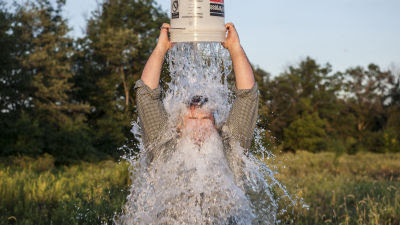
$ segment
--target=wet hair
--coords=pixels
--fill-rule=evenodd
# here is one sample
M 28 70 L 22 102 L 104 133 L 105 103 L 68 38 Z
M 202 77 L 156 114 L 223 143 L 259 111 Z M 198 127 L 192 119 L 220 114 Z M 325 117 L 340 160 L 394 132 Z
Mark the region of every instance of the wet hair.
M 196 108 L 200 108 L 205 104 L 208 102 L 208 97 L 207 97 L 200 95 L 196 95 L 192 97 L 188 103 L 187 101 L 187 105 L 190 109 L 192 107 Z M 215 113 L 216 112 L 212 111 L 211 112 L 213 118 L 213 122 L 215 125 Z
M 194 96 L 193 96 L 188 104 L 189 107 L 195 106 L 193 107 L 197 108 L 201 108 L 204 104 L 208 102 L 208 98 L 204 96 L 200 95 L 196 95 Z

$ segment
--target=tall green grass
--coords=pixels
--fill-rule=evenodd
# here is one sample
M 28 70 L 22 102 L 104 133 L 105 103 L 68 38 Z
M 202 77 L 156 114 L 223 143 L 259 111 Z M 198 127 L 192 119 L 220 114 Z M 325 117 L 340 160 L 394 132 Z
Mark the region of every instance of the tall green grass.
M 373 154 L 343 155 L 337 158 L 334 154 L 328 153 L 312 154 L 307 152 L 298 152 L 294 154 L 286 154 L 277 156 L 275 163 L 280 173 L 276 176 L 288 189 L 294 198 L 303 198 L 304 202 L 297 205 L 281 216 L 282 224 L 400 224 L 400 154 Z M 17 224 L 112 224 L 113 215 L 120 213 L 125 201 L 130 183 L 129 177 L 128 166 L 126 162 L 118 163 L 111 161 L 105 161 L 98 163 L 81 163 L 77 165 L 58 167 L 54 167 L 54 160 L 49 154 L 37 159 L 25 157 L 10 159 L 3 159 L 0 163 L 0 224 L 9 224 L 16 219 Z M 309 205 L 309 209 L 301 207 L 303 203 Z
M 118 213 L 122 206 L 128 193 L 127 188 L 129 184 L 127 163 L 123 163 L 119 164 L 112 161 L 106 161 L 96 164 L 82 163 L 73 166 L 56 168 L 54 166 L 54 159 L 48 155 L 36 160 L 27 157 L 14 159 L 0 166 L 0 224 L 7 224 L 13 220 L 12 216 L 16 218 L 18 224 L 30 224 L 34 225 L 45 224 L 111 224 L 114 213 Z
M 339 158 L 331 153 L 326 153 L 314 154 L 307 152 L 298 152 L 295 154 L 288 154 L 280 156 L 277 161 L 282 162 L 278 164 L 279 172 L 278 179 L 285 183 L 293 196 L 304 199 L 304 203 L 309 205 L 309 209 L 302 208 L 300 204 L 294 207 L 294 213 L 289 213 L 283 216 L 283 221 L 289 221 L 292 217 L 297 224 L 400 224 L 400 154 L 375 154 L 369 153 L 353 155 L 343 155 Z

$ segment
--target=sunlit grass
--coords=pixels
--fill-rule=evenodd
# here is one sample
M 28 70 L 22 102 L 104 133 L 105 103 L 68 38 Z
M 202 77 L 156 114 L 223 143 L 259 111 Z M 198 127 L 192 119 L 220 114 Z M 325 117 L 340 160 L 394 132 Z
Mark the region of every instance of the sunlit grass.
M 400 224 L 400 154 L 374 154 L 368 153 L 351 156 L 343 155 L 339 158 L 330 153 L 313 154 L 299 151 L 295 154 L 278 155 L 276 162 L 280 173 L 276 176 L 288 189 L 293 197 L 303 198 L 305 204 L 310 205 L 308 210 L 299 205 L 281 217 L 283 224 L 287 224 L 292 219 L 294 224 Z M 47 155 L 35 160 L 27 157 L 2 160 L 0 164 L 0 224 L 8 224 L 7 220 L 17 220 L 17 224 L 112 224 L 112 219 L 115 214 L 120 212 L 128 194 L 129 180 L 128 166 L 127 162 L 119 163 L 111 161 L 105 161 L 98 163 L 82 163 L 78 165 L 55 167 L 51 156 Z
M 15 159 L 0 166 L 0 224 L 7 224 L 7 220 L 10 216 L 14 216 L 17 220 L 17 224 L 110 224 L 114 212 L 118 212 L 125 200 L 129 181 L 128 176 L 127 163 L 123 163 L 119 164 L 112 161 L 106 161 L 96 164 L 83 163 L 67 167 L 55 168 L 51 157 L 48 155 L 37 160 L 33 160 L 27 157 Z
M 297 152 L 297 154 L 286 154 L 277 158 L 283 162 L 278 165 L 280 173 L 277 177 L 284 183 L 293 195 L 304 198 L 304 203 L 310 206 L 308 210 L 296 206 L 294 215 L 292 214 L 285 215 L 284 219 L 288 220 L 289 217 L 294 217 L 297 224 L 400 224 L 400 154 L 375 154 L 369 153 L 353 155 L 343 155 L 338 158 L 333 154 L 329 153 L 313 154 L 306 152 Z

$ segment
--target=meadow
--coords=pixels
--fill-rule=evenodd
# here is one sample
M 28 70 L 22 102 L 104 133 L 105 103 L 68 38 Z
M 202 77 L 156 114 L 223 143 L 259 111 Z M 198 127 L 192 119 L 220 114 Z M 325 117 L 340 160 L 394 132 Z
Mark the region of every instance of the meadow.
M 354 155 L 344 155 L 338 156 L 332 153 L 323 153 L 315 154 L 307 152 L 299 151 L 295 154 L 286 154 L 278 155 L 274 163 L 279 171 L 277 178 L 287 187 L 293 198 L 303 198 L 303 203 L 299 202 L 280 218 L 282 224 L 400 224 L 400 154 L 384 154 L 362 153 Z M 20 157 L 0 160 L 0 224 L 22 224 L 26 225 L 55 224 L 112 224 L 112 219 L 116 214 L 120 213 L 126 197 L 129 193 L 128 188 L 130 184 L 128 168 L 128 163 L 124 162 L 104 161 L 97 163 L 88 163 L 82 162 L 77 165 L 54 167 L 54 158 L 48 155 L 38 158 Z M 308 208 L 301 207 L 305 203 Z
M 309 205 L 308 209 L 302 208 L 300 204 L 294 208 L 294 214 L 289 213 L 283 217 L 283 221 L 289 221 L 290 217 L 294 218 L 295 224 L 385 224 L 390 225 L 400 224 L 400 154 L 384 154 L 362 153 L 354 155 L 342 155 L 339 157 L 332 153 L 323 153 L 315 154 L 307 152 L 298 152 L 295 154 L 287 154 L 278 157 L 277 161 L 281 161 L 277 178 L 283 182 L 294 197 L 303 198 L 305 204 Z

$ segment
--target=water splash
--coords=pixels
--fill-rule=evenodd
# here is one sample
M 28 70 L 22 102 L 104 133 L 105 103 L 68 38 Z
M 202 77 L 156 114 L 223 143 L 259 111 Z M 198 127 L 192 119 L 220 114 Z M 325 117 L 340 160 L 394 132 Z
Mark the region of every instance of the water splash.
M 160 139 L 161 144 L 154 147 L 158 155 L 150 164 L 148 160 L 148 149 L 143 148 L 140 129 L 137 122 L 133 123 L 132 131 L 138 140 L 140 152 L 136 154 L 133 150 L 128 148 L 128 153 L 123 158 L 131 163 L 130 172 L 132 184 L 123 213 L 114 222 L 118 224 L 274 224 L 278 222 L 277 216 L 286 209 L 279 208 L 279 201 L 284 197 L 290 198 L 284 186 L 275 179 L 276 171 L 265 164 L 264 157 L 274 158 L 273 154 L 266 149 L 261 142 L 261 136 L 262 130 L 257 130 L 255 136 L 255 149 L 249 152 L 243 150 L 237 142 L 230 150 L 226 151 L 227 146 L 216 129 L 212 130 L 207 139 L 200 145 L 195 144 L 192 139 L 177 132 L 177 127 L 182 122 L 182 118 L 187 112 L 187 102 L 195 95 L 207 96 L 209 101 L 205 106 L 207 110 L 213 111 L 217 129 L 221 127 L 228 117 L 233 98 L 232 93 L 229 88 L 228 79 L 232 69 L 229 52 L 218 43 L 181 43 L 175 45 L 168 55 L 169 70 L 171 79 L 163 101 L 164 106 L 169 116 L 168 129 Z M 282 190 L 284 194 L 279 195 L 275 192 L 276 187 Z
M 229 52 L 219 44 L 213 43 L 177 43 L 169 53 L 167 58 L 169 65 L 169 69 L 171 81 L 168 85 L 168 89 L 164 101 L 164 106 L 171 117 L 171 121 L 174 125 L 178 121 L 182 114 L 187 109 L 186 103 L 195 95 L 200 95 L 210 97 L 210 103 L 206 105 L 210 110 L 214 111 L 214 116 L 217 124 L 220 125 L 228 117 L 232 99 L 232 93 L 228 87 L 228 77 L 231 73 L 232 69 L 232 61 L 231 63 Z

